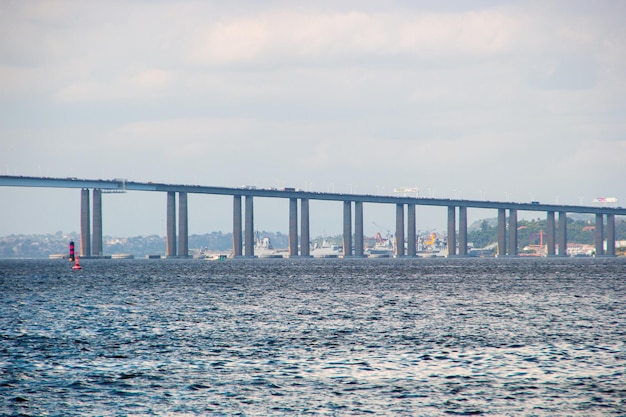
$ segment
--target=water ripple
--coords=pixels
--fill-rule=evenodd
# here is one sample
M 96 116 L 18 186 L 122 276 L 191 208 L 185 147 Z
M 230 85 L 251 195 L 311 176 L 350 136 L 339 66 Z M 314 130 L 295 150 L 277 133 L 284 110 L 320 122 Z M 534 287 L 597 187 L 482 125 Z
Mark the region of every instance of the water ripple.
M 0 261 L 0 415 L 329 415 L 524 415 L 533 416 L 574 415 L 626 415 L 626 387 L 623 382 L 626 359 L 626 262 L 622 259 L 592 260 L 268 260 L 221 262 L 179 261 L 84 261 L 84 269 L 77 274 L 60 261 Z

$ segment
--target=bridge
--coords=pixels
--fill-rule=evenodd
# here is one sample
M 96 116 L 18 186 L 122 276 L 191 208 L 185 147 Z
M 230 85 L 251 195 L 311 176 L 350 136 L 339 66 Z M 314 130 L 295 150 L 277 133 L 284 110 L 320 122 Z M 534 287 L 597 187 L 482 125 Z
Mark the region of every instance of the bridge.
M 364 257 L 363 203 L 392 204 L 396 205 L 395 257 L 416 257 L 416 206 L 439 206 L 447 208 L 448 256 L 468 256 L 467 225 L 467 209 L 472 208 L 497 210 L 497 239 L 499 256 L 518 256 L 517 217 L 518 211 L 541 211 L 546 213 L 547 227 L 547 256 L 567 256 L 567 213 L 595 214 L 595 244 L 596 256 L 615 256 L 615 215 L 626 216 L 626 209 L 619 207 L 581 206 L 569 205 L 488 201 L 334 193 L 304 191 L 293 188 L 282 188 L 258 189 L 254 187 L 224 187 L 129 181 L 125 179 L 93 179 L 10 176 L 0 176 L 0 186 L 25 187 L 74 188 L 81 191 L 80 240 L 80 257 L 99 256 L 103 255 L 102 220 L 102 193 L 118 193 L 130 191 L 162 192 L 167 194 L 166 207 L 166 257 L 187 257 L 189 252 L 188 243 L 188 214 L 187 197 L 189 193 L 233 196 L 233 257 L 254 257 L 254 198 L 280 198 L 289 200 L 289 257 L 310 257 L 309 200 L 339 201 L 343 203 L 343 257 Z M 178 235 L 176 220 L 176 203 L 178 195 Z M 353 212 L 354 216 L 354 246 L 352 240 Z M 407 242 L 415 242 L 405 247 L 405 231 Z M 298 217 L 300 217 L 300 232 L 298 235 Z M 604 233 L 606 218 L 606 238 Z M 558 212 L 558 224 L 555 216 Z M 605 237 L 607 244 L 604 250 Z

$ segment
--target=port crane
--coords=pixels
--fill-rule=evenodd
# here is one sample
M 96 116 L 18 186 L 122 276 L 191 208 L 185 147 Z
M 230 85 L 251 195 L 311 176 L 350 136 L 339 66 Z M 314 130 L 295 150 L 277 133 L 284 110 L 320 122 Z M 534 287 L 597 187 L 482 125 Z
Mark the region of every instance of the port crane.
M 380 230 L 386 230 L 386 235 L 387 239 L 391 239 L 392 236 L 391 235 L 390 229 L 384 227 L 380 225 L 373 221 L 371 222 Z M 376 238 L 378 242 L 379 238 L 382 240 L 382 237 L 379 231 L 378 233 L 377 231 Z

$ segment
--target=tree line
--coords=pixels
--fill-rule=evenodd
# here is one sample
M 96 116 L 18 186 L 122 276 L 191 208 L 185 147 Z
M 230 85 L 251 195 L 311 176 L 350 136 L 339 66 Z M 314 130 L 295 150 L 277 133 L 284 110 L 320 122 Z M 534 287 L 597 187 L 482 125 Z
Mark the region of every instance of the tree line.
M 537 219 L 535 220 L 518 220 L 517 224 L 518 234 L 518 249 L 522 249 L 529 245 L 539 245 L 542 240 L 542 234 L 544 246 L 547 241 L 547 219 Z M 567 217 L 567 239 L 568 243 L 590 244 L 595 244 L 595 222 L 588 220 L 577 220 Z M 468 241 L 473 242 L 474 247 L 484 247 L 492 243 L 497 241 L 497 221 L 494 219 L 484 219 L 479 222 L 477 226 L 468 231 Z M 615 229 L 616 235 L 616 240 L 626 240 L 626 221 L 622 219 L 616 219 Z M 604 237 L 606 238 L 606 225 L 605 223 Z M 558 234 L 558 222 L 556 222 L 556 229 Z

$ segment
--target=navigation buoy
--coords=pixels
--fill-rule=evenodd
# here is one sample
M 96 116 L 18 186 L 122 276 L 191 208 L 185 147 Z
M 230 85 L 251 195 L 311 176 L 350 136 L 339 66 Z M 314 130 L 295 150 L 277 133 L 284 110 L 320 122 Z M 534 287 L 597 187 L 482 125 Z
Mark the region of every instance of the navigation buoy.
M 81 270 L 82 268 L 83 267 L 79 264 L 79 260 L 78 256 L 76 256 L 75 263 L 72 267 L 73 270 Z
M 74 262 L 75 258 L 75 253 L 74 242 L 72 241 L 70 241 L 69 246 L 69 260 L 70 262 Z

